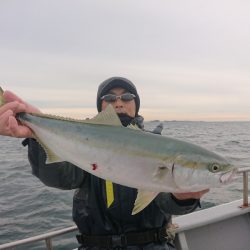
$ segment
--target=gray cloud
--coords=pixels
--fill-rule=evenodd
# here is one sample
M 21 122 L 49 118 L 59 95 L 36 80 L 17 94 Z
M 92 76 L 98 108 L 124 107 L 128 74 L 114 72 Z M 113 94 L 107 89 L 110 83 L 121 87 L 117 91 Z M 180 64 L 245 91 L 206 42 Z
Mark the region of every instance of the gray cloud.
M 45 0 L 0 1 L 0 80 L 7 88 L 11 88 L 38 105 L 66 106 L 95 105 L 95 94 L 98 83 L 108 77 L 115 75 L 122 75 L 133 80 L 142 91 L 142 102 L 147 107 L 154 106 L 158 108 L 168 105 L 184 110 L 186 106 L 198 112 L 206 111 L 221 99 L 220 106 L 229 111 L 241 112 L 246 105 L 250 91 L 249 87 L 250 75 L 250 34 L 249 30 L 250 20 L 249 12 L 250 2 L 242 0 L 216 0 L 207 1 L 193 0 L 189 1 L 143 0 L 134 1 L 130 0 L 122 1 L 111 0 L 99 1 L 95 0 L 77 1 L 55 0 L 51 1 Z M 39 91 L 49 90 L 48 100 L 42 101 L 43 96 L 34 94 L 34 87 Z M 88 96 L 83 99 L 79 93 L 84 93 Z M 152 93 L 158 97 L 152 101 Z M 67 98 L 66 93 L 70 93 L 71 98 Z M 183 100 L 183 104 L 174 100 Z M 246 116 L 250 117 L 246 110 Z

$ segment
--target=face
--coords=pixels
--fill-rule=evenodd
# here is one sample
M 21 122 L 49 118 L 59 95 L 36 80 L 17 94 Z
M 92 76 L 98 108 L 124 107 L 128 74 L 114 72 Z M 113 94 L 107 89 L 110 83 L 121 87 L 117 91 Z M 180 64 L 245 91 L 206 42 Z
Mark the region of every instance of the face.
M 123 101 L 119 98 L 117 98 L 116 101 L 112 102 L 107 102 L 104 100 L 102 100 L 102 110 L 103 110 L 110 104 L 113 106 L 116 112 L 116 113 L 121 114 L 121 113 L 126 114 L 131 117 L 135 117 L 136 109 L 135 100 L 133 99 L 130 101 Z M 122 88 L 117 87 L 119 88 L 114 88 L 109 91 L 109 94 L 114 94 L 118 96 L 119 96 L 127 92 L 129 92 Z

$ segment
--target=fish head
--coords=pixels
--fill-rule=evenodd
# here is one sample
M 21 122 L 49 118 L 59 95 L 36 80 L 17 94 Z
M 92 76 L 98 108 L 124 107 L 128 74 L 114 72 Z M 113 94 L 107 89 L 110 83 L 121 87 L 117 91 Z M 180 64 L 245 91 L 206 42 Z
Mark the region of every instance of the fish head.
M 180 190 L 180 192 L 194 192 L 203 190 L 208 189 L 214 187 L 218 187 L 225 184 L 231 183 L 235 178 L 237 172 L 237 168 L 231 164 L 227 162 L 227 160 L 217 155 L 213 155 L 215 157 L 198 155 L 187 156 L 179 155 L 175 160 L 173 164 L 172 170 L 172 174 L 176 185 Z

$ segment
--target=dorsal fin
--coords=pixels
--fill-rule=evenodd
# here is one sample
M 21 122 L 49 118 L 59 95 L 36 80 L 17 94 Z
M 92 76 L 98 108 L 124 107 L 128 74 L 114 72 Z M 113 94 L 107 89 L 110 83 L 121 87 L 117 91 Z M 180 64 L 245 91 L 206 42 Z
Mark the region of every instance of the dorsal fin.
M 136 125 L 131 124 L 126 127 L 128 128 L 136 130 L 140 130 L 141 132 L 141 129 Z
M 95 117 L 82 120 L 71 118 L 63 117 L 55 115 L 46 114 L 38 113 L 29 113 L 34 116 L 49 118 L 52 119 L 62 120 L 71 121 L 82 123 L 95 124 L 103 125 L 122 126 L 122 124 L 119 118 L 112 105 L 108 105 L 106 109 L 97 114 Z
M 109 125 L 118 126 L 122 126 L 122 124 L 119 118 L 112 105 L 109 104 L 106 109 L 102 111 L 93 118 L 84 120 L 83 122 L 85 123 L 96 124 Z

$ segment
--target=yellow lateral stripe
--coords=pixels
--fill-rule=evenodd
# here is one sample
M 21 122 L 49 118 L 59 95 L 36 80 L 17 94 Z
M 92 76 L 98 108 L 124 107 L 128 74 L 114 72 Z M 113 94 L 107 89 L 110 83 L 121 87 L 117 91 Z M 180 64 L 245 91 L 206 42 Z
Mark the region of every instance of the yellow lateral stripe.
M 107 203 L 107 207 L 109 208 L 113 202 L 114 200 L 114 196 L 113 183 L 111 181 L 107 180 L 106 181 L 106 191 Z

